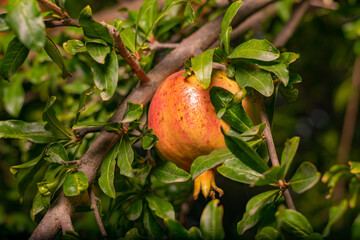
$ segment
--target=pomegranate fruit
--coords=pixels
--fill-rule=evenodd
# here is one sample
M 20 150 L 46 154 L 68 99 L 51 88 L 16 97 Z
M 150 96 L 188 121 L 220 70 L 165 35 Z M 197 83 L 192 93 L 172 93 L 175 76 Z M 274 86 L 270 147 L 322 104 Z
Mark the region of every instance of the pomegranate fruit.
M 150 105 L 148 117 L 148 124 L 153 130 L 159 139 L 155 146 L 160 156 L 165 159 L 173 162 L 179 167 L 189 172 L 191 164 L 196 157 L 208 154 L 214 150 L 226 147 L 224 137 L 221 131 L 221 127 L 227 131 L 230 126 L 222 120 L 217 119 L 215 109 L 211 102 L 209 92 L 212 86 L 216 86 L 224 88 L 233 93 L 240 91 L 240 88 L 236 82 L 228 78 L 225 71 L 214 70 L 212 75 L 211 84 L 208 89 L 203 89 L 200 83 L 194 74 L 188 77 L 183 77 L 184 71 L 177 72 L 170 76 L 160 85 L 155 94 Z M 195 179 L 193 195 L 196 200 L 201 189 L 204 196 L 215 196 L 214 190 L 218 192 L 221 197 L 224 192 L 216 186 L 214 178 L 214 168 L 203 173 Z M 256 107 L 253 99 L 246 97 L 242 102 L 244 108 L 250 117 L 254 116 L 253 112 Z

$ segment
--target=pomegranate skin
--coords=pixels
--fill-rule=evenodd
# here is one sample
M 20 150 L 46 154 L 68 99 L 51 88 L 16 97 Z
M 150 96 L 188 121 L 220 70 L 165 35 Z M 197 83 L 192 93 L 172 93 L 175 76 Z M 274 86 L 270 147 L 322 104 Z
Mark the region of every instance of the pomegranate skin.
M 209 88 L 204 90 L 194 75 L 187 77 L 182 76 L 185 71 L 178 72 L 170 76 L 160 85 L 155 94 L 150 105 L 148 117 L 149 128 L 152 128 L 159 139 L 155 146 L 162 157 L 173 162 L 179 167 L 190 172 L 190 167 L 193 160 L 199 156 L 208 154 L 214 150 L 226 147 L 224 137 L 221 131 L 221 126 L 227 130 L 230 127 L 222 120 L 217 119 L 216 112 L 211 102 L 209 92 L 212 86 L 218 86 L 224 88 L 233 93 L 239 92 L 240 88 L 235 81 L 231 80 L 226 77 L 226 72 L 214 70 L 212 76 L 212 82 Z

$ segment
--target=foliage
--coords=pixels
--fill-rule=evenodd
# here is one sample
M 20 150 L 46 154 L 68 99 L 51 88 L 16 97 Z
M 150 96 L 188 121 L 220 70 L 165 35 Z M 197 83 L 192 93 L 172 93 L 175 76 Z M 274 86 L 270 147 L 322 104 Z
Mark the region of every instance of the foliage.
M 51 1 L 77 21 L 78 25 L 62 29 L 60 35 L 46 29 L 46 22 L 63 18 L 55 11 L 45 12 L 35 0 L 15 0 L 8 3 L 0 17 L 0 86 L 0 139 L 1 170 L 7 183 L 0 191 L 5 197 L 0 206 L 0 230 L 5 238 L 28 236 L 62 191 L 68 197 L 78 196 L 82 201 L 75 211 L 81 212 L 83 221 L 74 220 L 75 231 L 79 231 L 81 237 L 99 238 L 87 193 L 90 187 L 100 199 L 100 215 L 110 238 L 141 239 L 219 239 L 227 238 L 284 239 L 322 239 L 342 231 L 356 239 L 359 235 L 359 216 L 347 210 L 359 209 L 358 198 L 360 187 L 359 151 L 355 149 L 348 165 L 333 164 L 337 142 L 332 139 L 340 134 L 335 126 L 320 126 L 323 115 L 310 116 L 311 124 L 303 117 L 306 107 L 316 108 L 321 96 L 317 90 L 328 84 L 315 82 L 318 78 L 312 58 L 316 48 L 325 46 L 313 44 L 303 51 L 301 45 L 311 42 L 304 33 L 310 32 L 320 43 L 328 38 L 316 33 L 319 29 L 329 35 L 334 31 L 340 46 L 333 50 L 332 70 L 338 68 L 337 77 L 348 71 L 348 57 L 343 52 L 351 52 L 352 59 L 359 54 L 359 20 L 347 21 L 341 26 L 335 25 L 336 20 L 359 14 L 359 4 L 346 2 L 333 14 L 329 9 L 308 13 L 303 24 L 309 28 L 301 27 L 285 48 L 275 46 L 270 42 L 290 17 L 294 1 L 284 1 L 276 3 L 278 16 L 264 22 L 261 27 L 263 34 L 260 38 L 251 30 L 239 40 L 231 41 L 233 29 L 231 22 L 243 5 L 242 1 L 235 1 L 227 7 L 219 7 L 215 1 L 167 1 L 162 5 L 155 0 L 145 0 L 138 11 L 125 9 L 128 19 L 113 19 L 107 26 L 95 19 L 96 4 L 80 6 L 74 1 Z M 220 14 L 224 15 L 219 31 L 219 47 L 209 49 L 185 62 L 187 73 L 194 73 L 204 89 L 209 88 L 214 63 L 226 67 L 228 77 L 236 82 L 243 90 L 234 94 L 220 87 L 214 87 L 209 90 L 211 99 L 218 117 L 228 123 L 231 128 L 224 135 L 227 147 L 195 159 L 189 173 L 170 162 L 162 160 L 153 149 L 159 138 L 146 125 L 147 106 L 137 103 L 123 101 L 140 81 L 121 55 L 109 27 L 116 29 L 131 57 L 137 61 L 145 72 L 149 72 L 168 51 L 152 49 L 154 42 L 168 42 L 175 36 L 185 37 Z M 105 156 L 94 183 L 80 169 L 82 158 L 98 135 L 88 129 L 97 129 L 120 135 L 119 139 Z M 265 123 L 253 124 L 243 109 L 242 101 L 246 95 L 265 100 L 265 110 L 271 123 L 276 146 L 284 145 L 279 164 L 270 161 Z M 194 203 L 189 199 L 192 189 L 191 182 L 202 173 L 216 167 L 226 192 L 224 198 L 211 200 L 201 199 Z M 339 181 L 345 179 L 349 189 L 348 195 L 333 205 L 325 199 L 324 185 L 318 184 L 320 178 L 329 190 L 328 199 Z M 299 197 L 296 202 L 297 210 L 287 208 L 286 192 L 289 188 Z M 121 102 L 125 107 L 123 118 L 117 122 L 108 121 Z M 337 82 L 331 86 L 337 99 L 347 94 L 348 89 Z M 321 130 L 313 137 L 302 132 L 304 125 Z M 19 206 L 18 198 L 25 210 L 21 213 L 5 209 L 3 205 Z M 339 230 L 333 227 L 342 219 L 352 227 Z M 338 30 L 342 27 L 347 40 L 338 36 Z M 233 206 L 238 209 L 235 217 L 229 217 Z M 326 218 L 314 218 L 314 212 L 321 212 Z M 298 87 L 304 92 L 309 91 L 310 100 L 304 97 Z M 74 238 L 79 235 L 74 231 L 66 236 Z M 246 189 L 233 194 L 239 185 Z M 315 81 L 301 84 L 303 78 Z M 322 150 L 312 149 L 314 145 L 321 146 Z M 327 19 L 331 20 L 327 26 L 322 26 Z M 321 71 L 326 72 L 328 67 L 322 66 Z M 317 201 L 314 205 L 301 203 Z M 23 212 L 30 213 L 31 221 Z M 316 60 L 326 61 L 317 55 Z M 6 218 L 7 210 L 13 212 Z M 251 196 L 243 193 L 251 190 Z M 349 50 L 348 43 L 355 48 Z M 355 136 L 358 141 L 358 129 Z

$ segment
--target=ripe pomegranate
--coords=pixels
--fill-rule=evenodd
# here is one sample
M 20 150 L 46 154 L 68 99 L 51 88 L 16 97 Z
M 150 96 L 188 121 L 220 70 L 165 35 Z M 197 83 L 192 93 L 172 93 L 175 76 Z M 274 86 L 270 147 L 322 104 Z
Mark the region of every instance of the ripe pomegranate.
M 221 127 L 227 131 L 230 126 L 222 120 L 217 119 L 215 109 L 211 102 L 209 92 L 212 86 L 218 86 L 224 88 L 233 93 L 240 91 L 240 88 L 236 82 L 228 78 L 225 71 L 214 70 L 212 75 L 211 84 L 208 89 L 203 89 L 200 83 L 194 74 L 188 77 L 183 76 L 185 71 L 181 71 L 173 74 L 164 81 L 157 90 L 150 105 L 148 117 L 148 122 L 149 128 L 152 128 L 159 139 L 155 146 L 158 152 L 161 157 L 173 162 L 179 167 L 189 172 L 191 164 L 196 157 L 208 154 L 214 150 L 226 147 L 224 137 L 221 131 Z M 193 196 L 196 200 L 201 190 L 206 198 L 208 195 L 215 196 L 214 190 L 218 192 L 221 197 L 224 192 L 216 186 L 214 178 L 214 168 L 203 173 L 195 179 Z M 242 102 L 244 108 L 250 117 L 254 115 L 253 112 L 255 105 L 253 99 L 246 97 Z

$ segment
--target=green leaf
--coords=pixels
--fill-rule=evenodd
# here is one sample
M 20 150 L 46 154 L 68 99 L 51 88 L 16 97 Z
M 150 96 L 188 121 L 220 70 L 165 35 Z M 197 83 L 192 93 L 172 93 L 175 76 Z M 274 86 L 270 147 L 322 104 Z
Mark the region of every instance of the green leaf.
M 127 240 L 148 240 L 148 238 L 146 237 L 141 236 L 139 233 L 138 229 L 137 228 L 133 228 L 129 230 L 125 235 L 124 239 Z
M 3 96 L 2 97 L 3 103 L 6 110 L 10 115 L 14 117 L 18 117 L 21 110 L 24 102 L 25 94 L 22 83 L 23 83 L 23 78 L 21 77 L 15 77 L 15 79 L 13 79 L 13 83 L 3 82 L 2 89 Z
M 313 233 L 313 229 L 307 218 L 300 213 L 294 210 L 290 209 L 280 209 L 276 214 L 277 223 L 279 227 L 280 228 L 295 236 L 299 238 L 303 238 L 308 236 Z
M 9 26 L 6 22 L 5 17 L 6 19 L 6 13 L 2 13 L 4 14 L 0 14 L 0 32 L 10 31 L 11 30 Z
M 246 165 L 252 169 L 260 173 L 262 173 L 268 170 L 269 170 L 269 168 L 266 162 L 259 156 L 254 149 L 247 145 L 248 144 L 241 139 L 241 138 L 229 136 L 225 135 L 225 140 L 226 144 L 232 153 L 238 158 Z
M 271 226 L 267 226 L 263 228 L 256 234 L 255 239 L 256 240 L 280 240 L 282 239 L 281 235 L 278 230 Z
M 50 132 L 45 129 L 43 124 L 35 122 L 31 123 L 18 120 L 9 120 L 7 121 L 0 121 L 0 138 L 11 138 L 27 140 L 31 141 L 35 143 L 46 143 L 55 142 L 61 139 L 55 136 Z
M 220 46 L 224 46 L 224 49 L 227 55 L 228 53 L 229 55 L 230 41 L 231 27 L 229 28 L 231 22 L 234 17 L 242 5 L 244 3 L 241 1 L 235 1 L 229 6 L 223 18 L 221 25 L 220 44 Z
M 55 62 L 62 72 L 62 77 L 64 78 L 68 76 L 69 74 L 69 73 L 66 67 L 62 56 L 59 50 L 54 42 L 47 36 L 44 48 L 47 53 L 51 59 Z
M 110 34 L 107 27 L 96 21 L 92 18 L 92 11 L 90 7 L 91 6 L 86 6 L 80 13 L 78 24 L 83 28 L 84 34 L 84 35 L 89 38 L 100 39 L 106 40 L 105 41 L 110 44 L 113 45 L 114 43 L 113 39 Z
M 175 213 L 173 207 L 170 202 L 155 196 L 151 194 L 147 194 L 145 197 L 149 205 L 149 207 L 154 213 L 156 215 L 161 218 L 166 219 L 175 219 Z
M 43 153 L 37 157 L 33 159 L 32 160 L 19 165 L 11 166 L 10 168 L 10 172 L 14 175 L 15 179 L 17 175 L 19 171 L 19 170 L 24 169 L 31 168 L 35 166 L 41 160 L 43 156 Z
M 234 156 L 234 158 L 232 159 L 228 159 L 224 161 L 223 165 L 217 168 L 217 171 L 225 177 L 226 177 L 235 181 L 247 184 L 253 184 L 257 182 L 262 176 L 263 175 L 253 170 L 238 159 Z
M 151 211 L 147 208 L 144 209 L 143 220 L 143 225 L 146 232 L 150 239 L 157 239 L 164 235 L 164 233 L 163 231 L 157 222 Z
M 287 65 L 279 61 L 275 61 L 268 64 L 258 64 L 258 67 L 261 69 L 274 73 L 281 81 L 286 87 L 289 81 L 289 71 Z
M 97 62 L 101 64 L 105 64 L 105 59 L 108 54 L 109 54 L 111 49 L 110 48 L 108 45 L 94 42 L 87 42 L 86 45 L 86 49 L 89 53 L 92 58 Z
M 283 177 L 281 177 L 281 173 L 282 169 L 281 166 L 272 166 L 268 171 L 264 172 L 262 178 L 257 181 L 255 185 L 257 186 L 261 186 L 274 184 L 278 184 L 279 180 Z
M 53 195 L 62 185 L 64 180 L 64 176 L 67 170 L 66 166 L 60 165 L 50 165 L 47 169 L 44 177 L 42 181 L 43 182 L 37 182 L 38 191 L 39 191 L 41 195 L 46 196 L 53 196 Z
M 46 40 L 45 27 L 43 20 L 41 16 L 37 1 L 33 0 L 11 0 L 8 4 L 6 20 L 9 25 L 15 32 L 21 42 L 28 48 L 36 51 L 40 51 L 45 45 Z
M 46 154 L 47 157 L 44 158 L 46 161 L 54 163 L 64 164 L 68 161 L 69 161 L 67 153 L 64 147 L 59 143 L 54 143 L 49 146 L 47 151 Z
M 159 138 L 154 134 L 152 129 L 150 129 L 146 132 L 145 136 L 142 137 L 142 146 L 144 150 L 146 150 L 151 149 L 154 145 L 155 143 L 159 141 Z
M 41 195 L 38 191 L 33 200 L 32 207 L 30 211 L 30 215 L 32 220 L 34 221 L 35 220 L 35 216 L 50 205 L 50 197 L 46 197 L 42 195 Z
M 347 199 L 343 199 L 337 206 L 332 206 L 329 210 L 329 220 L 324 230 L 322 235 L 325 237 L 329 236 L 331 229 L 332 226 L 343 216 L 345 212 L 348 208 L 348 203 Z
M 215 110 L 218 114 L 223 115 L 220 117 L 229 124 L 235 129 L 241 132 L 244 132 L 250 129 L 248 127 L 252 127 L 252 123 L 250 119 L 246 113 L 240 102 L 230 107 L 227 107 L 228 103 L 230 103 L 233 98 L 233 94 L 224 88 L 213 86 L 210 91 L 210 97 L 211 101 L 215 108 Z M 219 113 L 222 111 L 224 112 L 221 114 Z
M 223 215 L 224 211 L 222 206 L 218 206 L 219 202 L 219 199 L 215 199 L 213 200 L 207 204 L 202 213 L 200 221 L 200 227 L 202 234 L 202 238 L 207 240 L 212 239 L 217 240 L 225 238 L 225 234 L 222 222 Z
M 190 24 L 195 22 L 196 15 L 195 14 L 194 10 L 191 5 L 191 1 L 189 1 L 186 5 L 184 12 L 184 17 L 186 21 L 186 22 Z
M 102 163 L 100 170 L 100 178 L 99 176 L 98 182 L 99 186 L 104 193 L 108 196 L 115 199 L 116 193 L 114 185 L 114 175 L 116 162 L 116 158 L 118 155 L 120 143 L 118 142 L 109 152 Z
M 132 221 L 134 221 L 138 219 L 141 215 L 143 207 L 143 201 L 142 199 L 138 199 L 131 203 L 131 204 L 129 209 L 127 213 L 127 218 Z
M 360 214 L 358 214 L 352 225 L 351 230 L 351 239 L 354 240 L 359 239 L 360 237 Z
M 357 177 L 353 177 L 350 182 L 349 185 L 349 194 L 350 192 L 349 207 L 351 208 L 355 208 L 358 202 L 358 199 L 360 191 L 360 182 L 359 182 Z
M 169 161 L 163 161 L 158 164 L 157 164 L 155 169 L 153 170 L 152 174 L 160 181 L 167 184 L 170 183 L 180 182 L 184 182 L 190 179 L 191 175 L 185 171 L 180 168 L 179 168 L 173 163 Z
M 184 226 L 181 225 L 178 221 L 170 219 L 166 219 L 165 222 L 169 230 L 171 238 L 169 239 L 178 240 L 190 239 L 187 231 Z
M 155 0 L 145 0 L 139 10 L 139 13 L 137 17 L 136 28 L 136 34 L 138 31 L 139 26 L 145 33 L 150 32 L 148 31 L 152 29 L 152 27 L 155 22 L 157 14 L 157 1 Z
M 238 222 L 237 227 L 237 233 L 242 234 L 247 230 L 251 228 L 257 224 L 266 214 L 267 209 L 268 210 L 269 206 L 273 204 L 276 196 L 279 191 L 280 190 L 272 190 L 270 191 L 264 192 L 257 195 L 251 198 L 248 202 L 246 206 L 246 211 L 243 216 L 242 220 Z
M 284 87 L 281 83 L 279 86 L 279 90 L 281 94 L 287 102 L 292 103 L 296 101 L 298 97 L 298 93 L 299 93 L 298 89 L 291 89 Z
M 255 65 L 242 62 L 241 65 L 237 65 L 236 67 L 236 71 L 235 78 L 237 82 L 241 88 L 250 87 L 254 88 L 255 89 L 263 95 L 267 97 L 271 96 L 273 94 L 274 90 L 274 86 L 271 75 L 269 72 L 262 70 L 258 67 Z
M 43 114 L 43 119 L 46 123 L 45 125 L 45 129 L 52 132 L 56 137 L 63 139 L 70 139 L 74 137 L 74 135 L 71 130 L 70 128 L 66 127 L 60 122 L 56 116 L 55 109 L 54 111 L 53 107 L 57 97 L 53 96 L 51 97 L 50 97 L 45 107 Z
M 66 175 L 65 180 L 63 184 L 63 190 L 65 195 L 68 196 L 75 196 L 79 195 L 87 190 L 88 186 L 88 179 L 84 173 L 80 171 L 76 171 L 78 172 L 68 174 Z
M 15 37 L 10 42 L 4 55 L 1 59 L 0 64 L 0 75 L 6 80 L 10 80 L 10 79 L 14 74 L 19 67 L 23 64 L 26 59 L 28 55 L 29 51 L 18 39 L 19 38 Z
M 281 159 L 281 163 L 282 173 L 281 175 L 284 179 L 294 158 L 299 144 L 300 138 L 298 137 L 292 137 L 294 138 L 290 139 L 285 142 L 285 147 L 282 153 Z
M 127 107 L 122 120 L 121 122 L 124 123 L 132 122 L 136 120 L 139 120 L 143 112 L 143 105 L 141 104 L 136 103 L 132 102 L 127 102 Z
M 195 57 L 191 58 L 191 64 L 194 72 L 203 89 L 206 89 L 210 86 L 211 82 L 211 77 L 213 66 L 212 68 L 213 59 L 214 49 L 210 49 L 200 54 Z
M 134 33 L 132 28 L 129 27 L 120 32 L 120 36 L 123 41 L 124 45 L 128 48 L 130 52 L 134 53 L 136 52 L 135 37 L 135 33 Z
M 117 164 L 120 169 L 120 174 L 124 175 L 128 177 L 132 177 L 134 176 L 132 166 L 131 166 L 134 159 L 134 154 L 129 137 L 125 134 L 121 137 L 120 143 Z
M 360 172 L 360 162 L 350 161 L 349 162 L 350 168 L 350 172 L 353 174 L 359 174 Z
M 321 175 L 313 164 L 309 162 L 303 162 L 296 171 L 294 175 L 290 181 L 289 182 L 291 185 L 293 190 L 297 193 L 302 193 L 313 187 L 319 180 Z
M 86 48 L 83 42 L 79 40 L 69 40 L 65 42 L 64 41 L 63 46 L 64 50 L 71 55 L 75 55 L 77 53 L 86 51 Z
M 278 60 L 282 62 L 287 65 L 288 65 L 296 61 L 300 56 L 299 54 L 291 52 L 284 52 L 282 53 L 281 53 L 279 58 Z
M 118 80 L 118 62 L 115 50 L 112 49 L 108 55 L 105 60 L 105 64 L 100 64 L 96 62 L 96 61 L 89 57 L 88 58 L 93 75 L 93 79 L 96 86 L 98 88 L 101 90 L 101 97 L 104 101 L 108 100 L 112 97 L 115 92 L 117 86 Z
M 263 61 L 271 61 L 275 60 L 280 57 L 280 52 L 268 41 L 264 39 L 262 40 L 256 39 L 252 39 L 250 40 L 245 42 L 236 47 L 228 57 L 229 58 L 231 59 L 238 58 L 253 59 Z

